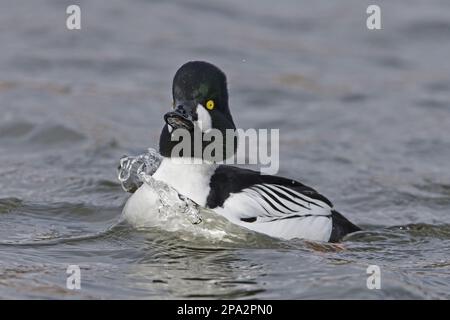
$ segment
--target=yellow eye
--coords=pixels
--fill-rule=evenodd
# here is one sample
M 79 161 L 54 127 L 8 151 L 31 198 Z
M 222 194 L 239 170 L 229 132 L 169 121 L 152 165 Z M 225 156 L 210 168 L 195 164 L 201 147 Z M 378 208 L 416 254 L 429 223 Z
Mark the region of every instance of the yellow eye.
M 208 100 L 206 104 L 206 108 L 209 110 L 215 109 L 214 108 L 214 101 L 212 100 Z

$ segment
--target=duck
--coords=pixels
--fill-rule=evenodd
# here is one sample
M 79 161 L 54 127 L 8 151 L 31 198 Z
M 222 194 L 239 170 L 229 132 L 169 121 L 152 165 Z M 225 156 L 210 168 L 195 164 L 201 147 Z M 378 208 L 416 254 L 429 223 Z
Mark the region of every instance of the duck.
M 261 173 L 261 172 L 226 164 L 210 159 L 195 159 L 203 161 L 179 161 L 181 158 L 191 160 L 199 156 L 192 151 L 173 152 L 179 142 L 172 138 L 177 129 L 205 134 L 214 129 L 225 134 L 227 130 L 236 130 L 228 101 L 227 79 L 225 73 L 215 65 L 204 61 L 189 61 L 181 66 L 174 75 L 172 86 L 173 108 L 163 116 L 165 121 L 159 140 L 159 152 L 162 157 L 161 163 L 152 177 L 167 184 L 180 194 L 190 199 L 200 206 L 211 210 L 224 217 L 232 223 L 244 228 L 276 238 L 285 240 L 298 239 L 323 242 L 340 242 L 347 234 L 362 230 L 335 210 L 331 201 L 314 189 L 294 179 Z M 155 206 L 157 195 L 145 182 L 128 199 L 123 210 L 124 216 L 129 222 L 134 223 L 150 215 Z M 227 159 L 236 152 L 238 140 L 232 141 L 232 148 L 224 148 L 228 141 L 224 140 L 223 159 Z M 207 142 L 202 142 L 202 151 L 207 147 Z

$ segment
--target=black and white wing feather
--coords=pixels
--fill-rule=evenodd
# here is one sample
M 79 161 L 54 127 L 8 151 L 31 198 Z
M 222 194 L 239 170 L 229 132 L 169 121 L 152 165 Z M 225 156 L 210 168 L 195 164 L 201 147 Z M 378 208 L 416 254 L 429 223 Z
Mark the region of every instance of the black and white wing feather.
M 270 184 L 265 183 L 254 185 L 241 191 L 242 193 L 251 198 L 262 208 L 261 213 L 257 218 L 262 222 L 267 222 L 287 219 L 317 216 L 322 216 L 329 217 L 331 214 L 331 208 L 327 203 L 315 200 L 284 185 L 278 184 Z
M 230 220 L 247 228 L 276 237 L 285 239 L 298 238 L 307 238 L 312 240 L 329 241 L 333 230 L 332 219 L 333 211 L 331 202 L 326 198 L 313 189 L 293 180 L 275 176 L 262 175 L 258 172 L 229 166 L 219 166 L 211 180 L 211 189 L 208 197 L 207 206 Z

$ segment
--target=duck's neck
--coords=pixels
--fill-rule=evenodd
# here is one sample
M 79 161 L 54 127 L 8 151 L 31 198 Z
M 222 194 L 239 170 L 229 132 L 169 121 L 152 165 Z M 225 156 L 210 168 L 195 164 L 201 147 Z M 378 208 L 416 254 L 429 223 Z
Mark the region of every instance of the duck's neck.
M 203 162 L 201 163 L 197 163 L 192 159 L 173 158 L 165 157 L 157 170 L 152 177 L 166 183 L 178 191 L 182 195 L 186 196 L 200 205 L 205 207 L 210 188 L 210 180 L 217 166 L 216 164 Z

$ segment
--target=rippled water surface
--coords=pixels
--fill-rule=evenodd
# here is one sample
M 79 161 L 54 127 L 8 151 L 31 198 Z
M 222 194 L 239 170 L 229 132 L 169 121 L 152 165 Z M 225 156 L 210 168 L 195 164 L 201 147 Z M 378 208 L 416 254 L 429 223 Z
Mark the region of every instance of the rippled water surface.
M 326 1 L 183 1 L 78 1 L 82 9 L 82 31 L 69 31 L 65 28 L 66 8 L 70 1 L 0 1 L 0 8 L 0 234 L 0 298 L 348 298 L 390 299 L 401 298 L 450 298 L 450 99 L 450 1 L 378 1 L 382 9 L 382 31 L 368 31 L 365 27 L 367 1 L 350 0 L 333 3 Z M 190 59 L 205 59 L 219 65 L 228 75 L 232 112 L 238 127 L 280 128 L 280 174 L 300 179 L 329 197 L 344 215 L 367 230 L 351 236 L 339 246 L 294 241 L 286 242 L 231 228 L 225 238 L 212 238 L 185 232 L 168 232 L 157 229 L 136 230 L 120 220 L 121 210 L 127 198 L 116 178 L 118 161 L 123 154 L 137 154 L 157 145 L 163 115 L 171 104 L 170 89 L 172 77 L 178 66 Z M 66 289 L 66 267 L 72 264 L 81 266 L 82 290 L 73 291 Z M 366 289 L 366 267 L 373 264 L 381 267 L 382 290 Z

